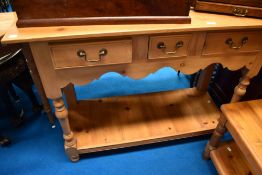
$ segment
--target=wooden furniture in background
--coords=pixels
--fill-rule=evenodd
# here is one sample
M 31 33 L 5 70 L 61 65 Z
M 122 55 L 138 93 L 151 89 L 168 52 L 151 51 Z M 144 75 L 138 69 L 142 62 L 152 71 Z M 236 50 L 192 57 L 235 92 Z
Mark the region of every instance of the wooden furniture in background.
M 261 142 L 262 124 L 262 100 L 254 100 L 256 101 L 251 101 L 228 104 L 222 106 L 222 113 L 219 124 L 206 147 L 204 154 L 204 157 L 207 158 L 211 157 L 215 164 L 220 174 L 229 175 L 239 175 L 252 174 L 251 172 L 257 175 L 262 174 L 262 146 Z M 226 131 L 227 130 L 230 132 L 234 139 L 235 143 L 232 142 L 219 145 L 219 141 Z
M 214 63 L 220 63 L 231 70 L 236 70 L 245 66 L 248 71 L 242 78 L 232 98 L 232 102 L 236 102 L 244 95 L 250 79 L 257 74 L 262 64 L 261 54 L 262 46 L 262 22 L 257 19 L 248 19 L 210 14 L 199 13 L 191 11 L 192 24 L 172 24 L 122 25 L 59 26 L 53 27 L 12 28 L 1 41 L 6 44 L 15 43 L 23 43 L 30 48 L 47 96 L 52 99 L 56 110 L 56 115 L 59 120 L 63 130 L 65 143 L 65 149 L 70 159 L 76 162 L 79 158 L 79 154 L 138 145 L 200 135 L 212 132 L 217 123 L 220 113 L 207 92 L 208 85 L 214 68 Z M 192 74 L 203 68 L 204 72 L 200 77 L 197 87 L 183 90 L 118 97 L 79 101 L 75 98 L 74 84 L 83 85 L 95 79 L 108 72 L 115 72 L 137 79 L 142 78 L 166 65 L 187 74 Z M 65 106 L 61 89 L 65 92 L 68 110 Z
M 229 14 L 241 17 L 249 17 L 262 18 L 262 1 L 260 0 L 194 0 L 196 1 L 192 3 L 193 5 L 195 10 L 199 11 L 203 11 L 216 13 Z
M 12 97 L 16 103 L 20 103 L 20 99 L 17 95 L 12 85 L 15 85 L 21 89 L 27 96 L 30 100 L 32 107 L 33 112 L 36 114 L 40 114 L 42 107 L 37 100 L 36 96 L 34 93 L 32 88 L 33 84 L 25 59 L 19 44 L 15 44 L 3 46 L 0 43 L 0 85 L 3 92 L 5 97 L 2 99 L 5 99 L 4 103 L 7 110 L 12 120 L 13 125 L 18 127 L 22 122 L 24 118 L 22 114 L 23 109 L 16 109 L 16 105 L 13 105 L 10 95 L 13 96 Z M 6 94 L 11 94 L 7 96 Z
M 190 7 L 189 0 L 149 0 L 151 1 L 143 0 L 73 0 L 16 0 L 12 2 L 13 9 L 17 12 L 19 19 L 17 24 L 19 27 L 40 26 L 53 26 L 76 25 L 99 24 L 136 24 L 141 23 L 145 24 L 154 23 L 190 23 L 189 10 Z

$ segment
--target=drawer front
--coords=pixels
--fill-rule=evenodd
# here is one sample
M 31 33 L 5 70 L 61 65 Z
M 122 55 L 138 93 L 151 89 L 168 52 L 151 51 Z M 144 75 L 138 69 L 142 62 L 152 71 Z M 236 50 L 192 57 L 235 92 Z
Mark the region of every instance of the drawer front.
M 243 52 L 256 52 L 261 50 L 262 46 L 262 32 L 258 31 L 260 32 L 241 32 L 221 33 L 211 33 L 207 34 L 206 42 L 202 54 L 205 55 L 227 54 L 235 54 Z
M 164 36 L 160 36 L 150 37 L 148 59 L 156 59 L 167 58 L 178 57 L 187 56 L 188 52 L 188 47 L 192 36 L 191 34 L 188 34 L 184 35 L 178 35 Z
M 54 44 L 50 45 L 50 48 L 55 69 L 71 68 L 78 67 L 100 66 L 104 65 L 123 64 L 132 62 L 132 39 L 128 40 L 108 41 L 103 42 L 81 43 L 74 44 L 70 43 L 62 44 Z

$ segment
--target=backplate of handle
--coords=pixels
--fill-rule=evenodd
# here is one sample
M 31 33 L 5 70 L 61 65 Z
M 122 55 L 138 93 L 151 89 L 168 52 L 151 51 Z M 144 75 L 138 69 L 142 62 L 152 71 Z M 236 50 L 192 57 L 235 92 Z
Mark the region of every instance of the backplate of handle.
M 100 50 L 98 54 L 98 59 L 87 59 L 87 55 L 85 51 L 82 49 L 78 50 L 77 52 L 77 56 L 80 58 L 84 59 L 85 61 L 92 62 L 96 62 L 101 61 L 102 57 L 106 56 L 108 53 L 107 49 L 104 49 L 104 48 Z
M 228 48 L 239 50 L 237 49 L 241 49 L 248 41 L 248 37 L 244 37 L 241 41 L 241 44 L 238 46 L 237 47 L 232 38 L 228 38 L 225 42 L 225 44 L 226 44 L 230 47 Z
M 86 52 L 83 50 L 81 49 L 77 51 L 77 55 L 79 58 L 83 58 L 86 62 Z
M 244 8 L 235 7 L 233 10 L 233 13 L 235 16 L 244 17 L 248 14 L 248 9 Z
M 165 54 L 170 54 L 168 55 L 176 54 L 179 48 L 183 47 L 184 44 L 183 41 L 178 41 L 176 44 L 174 51 L 165 52 Z M 166 48 L 166 46 L 164 42 L 160 42 L 157 44 L 157 48 L 160 49 L 165 50 Z

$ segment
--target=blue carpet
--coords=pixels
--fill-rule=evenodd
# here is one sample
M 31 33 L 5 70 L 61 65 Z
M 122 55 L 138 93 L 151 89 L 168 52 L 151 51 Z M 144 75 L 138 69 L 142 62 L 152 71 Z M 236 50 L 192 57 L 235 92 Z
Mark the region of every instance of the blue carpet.
M 202 160 L 201 154 L 209 136 L 178 140 L 174 141 L 143 146 L 83 155 L 78 163 L 71 163 L 67 158 L 63 149 L 63 142 L 61 128 L 57 122 L 57 128 L 53 129 L 48 125 L 48 121 L 45 115 L 36 116 L 32 114 L 29 100 L 18 90 L 19 94 L 22 98 L 22 105 L 25 110 L 26 118 L 24 125 L 19 128 L 12 128 L 3 109 L 0 110 L 1 114 L 0 121 L 0 133 L 10 137 L 12 140 L 12 145 L 6 148 L 0 148 L 0 175 L 46 175 L 51 174 L 62 175 L 77 174 L 100 175 L 120 174 L 137 175 L 141 174 L 156 175 L 217 175 L 216 171 L 211 162 Z M 170 68 L 164 68 L 140 80 L 134 80 L 127 77 L 123 77 L 115 73 L 109 73 L 104 75 L 98 80 L 93 81 L 91 84 L 81 87 L 76 87 L 77 95 L 78 99 L 88 99 L 101 97 L 123 95 L 179 89 L 189 87 L 189 81 L 185 75 L 178 77 L 176 72 Z

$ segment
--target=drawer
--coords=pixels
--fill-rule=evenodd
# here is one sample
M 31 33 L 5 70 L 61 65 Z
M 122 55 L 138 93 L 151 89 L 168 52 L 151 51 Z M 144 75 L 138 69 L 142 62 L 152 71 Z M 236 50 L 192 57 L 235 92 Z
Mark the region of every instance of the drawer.
M 258 31 L 260 32 L 240 32 L 220 33 L 209 33 L 207 34 L 205 46 L 202 53 L 204 55 L 205 55 L 225 54 L 229 53 L 231 54 L 245 52 L 256 52 L 261 50 L 262 44 L 262 32 Z
M 107 41 L 101 42 L 79 43 L 75 43 L 55 44 L 51 44 L 50 47 L 52 58 L 55 69 L 71 68 L 78 67 L 100 66 L 105 65 L 121 64 L 132 63 L 132 39 L 128 40 Z
M 162 36 L 158 36 L 150 37 L 148 59 L 156 59 L 167 58 L 178 57 L 187 56 L 188 52 L 188 47 L 192 36 L 191 34 L 188 34 L 184 35 L 178 35 Z

